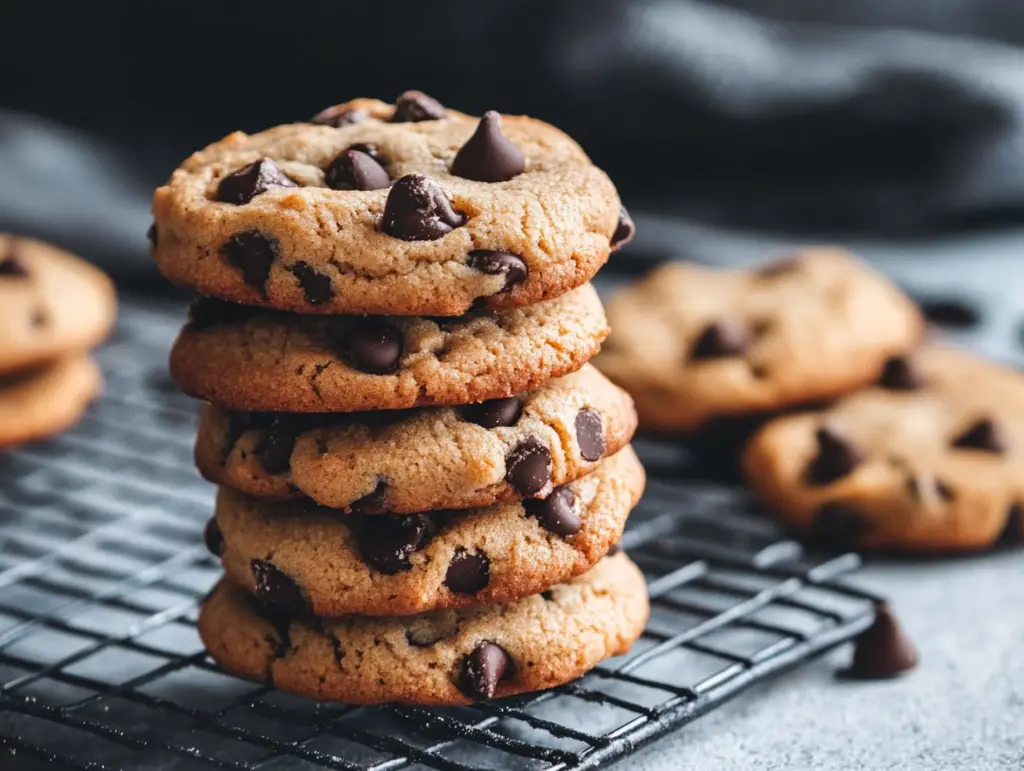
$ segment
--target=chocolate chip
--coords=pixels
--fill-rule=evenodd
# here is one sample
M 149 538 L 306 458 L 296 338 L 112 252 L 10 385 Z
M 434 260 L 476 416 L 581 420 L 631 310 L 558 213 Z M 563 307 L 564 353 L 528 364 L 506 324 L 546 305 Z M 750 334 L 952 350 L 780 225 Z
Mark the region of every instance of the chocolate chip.
M 390 374 L 398 368 L 404 349 L 404 342 L 401 330 L 389 322 L 375 318 L 369 317 L 347 326 L 344 332 L 344 339 L 340 341 L 345 357 L 352 367 L 361 371 L 373 374 Z
M 525 496 L 533 495 L 544 489 L 550 482 L 552 459 L 549 449 L 535 436 L 531 436 L 519 443 L 506 458 L 506 480 L 516 491 Z
M 489 560 L 485 555 L 468 553 L 465 549 L 458 549 L 454 555 L 446 573 L 445 584 L 452 592 L 459 594 L 474 594 L 485 588 L 489 582 Z
M 942 327 L 948 327 L 960 329 L 969 329 L 979 324 L 981 319 L 980 314 L 977 309 L 960 300 L 954 299 L 936 298 L 918 301 L 923 315 L 930 321 Z
M 849 474 L 864 460 L 862 453 L 847 439 L 832 429 L 822 426 L 815 432 L 818 445 L 818 454 L 808 468 L 806 477 L 809 484 L 816 485 L 828 484 Z
M 369 493 L 349 504 L 346 508 L 349 512 L 357 514 L 369 514 L 376 515 L 386 512 L 388 508 L 387 504 L 388 484 L 386 480 L 379 480 L 373 490 Z
M 750 344 L 750 334 L 743 326 L 729 322 L 720 321 L 710 323 L 696 340 L 691 351 L 691 359 L 697 360 L 702 359 L 739 356 L 746 352 Z
M 548 602 L 553 601 L 554 597 L 553 591 L 549 590 L 544 590 L 546 591 L 541 592 L 541 598 Z
M 606 556 L 612 556 L 616 555 L 622 551 L 622 548 L 620 544 L 617 543 L 610 546 L 606 553 Z
M 204 542 L 208 550 L 213 556 L 220 557 L 223 552 L 224 546 L 224 537 L 214 517 L 211 517 L 206 524 L 203 533 Z
M 426 545 L 433 533 L 433 524 L 425 514 L 397 515 L 383 514 L 363 517 L 358 527 L 358 548 L 363 559 L 372 567 L 384 575 L 391 575 L 411 569 L 410 554 Z
M 252 317 L 257 311 L 252 307 L 199 296 L 191 305 L 189 311 L 189 320 L 192 327 L 198 331 L 220 324 L 234 324 L 241 323 Z
M 273 610 L 295 616 L 305 614 L 308 609 L 308 604 L 302 592 L 294 581 L 269 561 L 254 559 L 250 562 L 255 581 L 255 595 L 264 603 Z
M 507 427 L 515 425 L 521 415 L 522 401 L 520 397 L 511 397 L 503 399 L 496 399 L 477 404 L 466 405 L 461 408 L 461 415 L 468 421 L 489 429 L 499 427 Z
M 352 149 L 348 149 L 339 154 L 325 170 L 325 181 L 328 187 L 335 190 L 374 190 L 386 188 L 390 185 L 389 175 L 382 165 L 368 154 Z
M 156 248 L 159 243 L 159 236 L 157 224 L 152 222 L 147 231 L 146 236 L 151 248 Z
M 7 253 L 0 258 L 0 277 L 26 278 L 29 274 L 27 269 L 17 253 L 16 246 L 12 244 L 9 248 Z
M 443 190 L 431 179 L 421 174 L 410 174 L 401 178 L 393 185 L 386 202 L 381 227 L 383 232 L 393 237 L 409 241 L 437 240 L 466 222 L 466 216 L 454 210 Z
M 324 303 L 333 298 L 333 291 L 330 277 L 318 271 L 305 261 L 298 261 L 289 267 L 290 272 L 295 275 L 304 293 L 306 301 L 313 305 Z
M 223 438 L 222 455 L 225 462 L 239 439 L 242 435 L 253 426 L 254 418 L 253 413 L 243 412 L 229 412 L 227 418 L 227 423 Z
M 464 658 L 458 680 L 458 688 L 469 698 L 479 700 L 492 698 L 497 690 L 498 684 L 514 675 L 515 668 L 514 663 L 506 651 L 493 642 L 480 641 L 472 652 Z
M 248 603 L 253 613 L 273 627 L 276 635 L 276 639 L 267 636 L 266 640 L 275 646 L 275 658 L 283 658 L 291 647 L 290 634 L 291 619 L 290 614 L 281 611 L 247 595 Z
M 857 509 L 853 504 L 841 501 L 833 501 L 822 504 L 807 534 L 808 540 L 815 546 L 832 551 L 842 551 L 858 547 L 863 537 L 870 528 L 870 523 Z
M 400 95 L 396 100 L 394 112 L 390 121 L 396 123 L 405 122 L 419 122 L 446 118 L 446 110 L 438 101 L 420 91 L 414 90 L 409 90 Z
M 912 360 L 906 357 L 892 357 L 886 361 L 878 384 L 884 389 L 907 391 L 919 389 L 925 385 L 924 376 L 914 364 Z
M 451 173 L 460 177 L 482 182 L 499 182 L 508 181 L 525 170 L 525 158 L 521 150 L 504 136 L 500 128 L 501 115 L 495 111 L 488 111 L 483 115 L 474 133 L 458 151 L 451 165 Z
M 468 253 L 467 265 L 488 275 L 505 275 L 505 282 L 501 290 L 507 289 L 526 280 L 528 273 L 527 265 L 519 256 L 506 252 L 491 250 L 473 250 Z
M 543 528 L 558 535 L 567 536 L 576 534 L 582 527 L 582 520 L 575 510 L 576 504 L 576 498 L 572 489 L 568 486 L 563 485 L 554 489 L 552 493 L 545 499 L 524 501 L 524 506 L 528 514 L 535 517 Z
M 1015 545 L 1024 542 L 1024 506 L 1019 503 L 1012 503 L 1008 509 L 1005 524 L 997 540 L 997 545 Z
M 383 166 L 384 162 L 381 155 L 379 146 L 373 143 L 354 143 L 346 149 L 356 151 L 368 155 L 379 164 Z
M 272 189 L 279 188 L 293 188 L 298 187 L 297 183 L 285 175 L 273 160 L 264 158 L 247 165 L 224 177 L 218 186 L 217 201 L 238 205 L 247 204 L 254 198 Z
M 336 105 L 325 109 L 313 116 L 309 122 L 314 124 L 338 127 L 355 124 L 368 120 L 370 116 L 367 111 L 343 105 Z
M 988 418 L 982 418 L 973 424 L 951 442 L 953 447 L 964 449 L 973 449 L 1000 454 L 1006 453 L 1007 443 L 1003 432 L 995 422 Z
M 625 207 L 620 204 L 620 213 L 618 222 L 615 230 L 612 235 L 610 243 L 612 251 L 617 251 L 629 243 L 634 238 L 636 231 L 635 225 L 631 217 Z
M 300 432 L 300 428 L 290 416 L 282 415 L 273 415 L 270 419 L 270 423 L 265 431 L 263 439 L 256 451 L 260 458 L 261 465 L 268 474 L 280 474 L 289 471 L 291 455 L 298 436 Z
M 919 658 L 916 648 L 903 631 L 888 604 L 882 603 L 876 606 L 876 615 L 873 624 L 857 638 L 854 650 L 853 660 L 850 668 L 840 673 L 845 677 L 856 679 L 887 679 L 913 669 L 917 665 Z
M 602 418 L 598 412 L 590 408 L 586 408 L 579 411 L 575 419 L 575 429 L 581 455 L 584 460 L 591 462 L 599 460 L 603 455 L 606 449 L 606 445 Z
M 276 239 L 254 230 L 233 235 L 224 246 L 223 251 L 228 261 L 242 272 L 242 276 L 246 283 L 259 288 L 263 288 L 268 278 L 272 264 L 277 258 L 278 245 Z

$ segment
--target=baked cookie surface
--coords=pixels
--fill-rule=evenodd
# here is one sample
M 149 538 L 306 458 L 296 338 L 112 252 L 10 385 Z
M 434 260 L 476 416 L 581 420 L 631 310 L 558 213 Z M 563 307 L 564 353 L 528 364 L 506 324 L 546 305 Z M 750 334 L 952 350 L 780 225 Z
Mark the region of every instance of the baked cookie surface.
M 887 359 L 910 350 L 922 337 L 924 326 L 917 308 L 888 281 L 845 251 L 821 248 L 805 250 L 794 257 L 749 270 L 711 269 L 688 263 L 666 263 L 637 284 L 612 297 L 606 310 L 613 332 L 594 364 L 633 395 L 642 427 L 665 431 L 693 432 L 717 417 L 738 417 L 823 401 L 875 381 Z
M 406 93 L 397 105 L 361 98 L 325 111 L 311 122 L 279 126 L 251 136 L 238 131 L 190 156 L 154 194 L 151 249 L 164 276 L 208 296 L 302 313 L 432 315 L 461 315 L 477 302 L 494 311 L 520 307 L 558 296 L 588 281 L 633 230 L 610 181 L 569 137 L 550 125 L 531 118 L 488 113 L 482 120 L 434 105 L 426 111 L 414 106 Z
M 21 443 L 42 438 L 66 429 L 76 422 L 102 389 L 103 380 L 98 367 L 86 353 L 69 355 L 39 367 L 14 374 L 0 376 L 0 450 Z
M 335 617 L 352 613 L 402 615 L 481 602 L 503 602 L 535 593 L 587 570 L 620 540 L 625 521 L 644 489 L 644 472 L 631 448 L 626 448 L 599 464 L 591 474 L 555 489 L 545 499 L 501 503 L 485 508 L 403 515 L 338 514 L 308 502 L 267 502 L 222 488 L 207 544 L 220 555 L 228 576 L 268 604 L 278 604 L 276 597 L 286 596 L 285 605 L 297 603 L 319 617 Z
M 554 488 L 590 472 L 601 458 L 615 454 L 630 441 L 637 421 L 630 397 L 587 364 L 581 371 L 550 381 L 528 394 L 473 405 L 337 415 L 253 413 L 235 413 L 207 404 L 201 415 L 196 447 L 196 463 L 208 480 L 259 497 L 281 499 L 305 495 L 325 506 L 340 510 L 358 502 L 358 513 L 407 513 L 436 509 L 477 507 L 515 498 L 546 496 Z
M 514 396 L 578 369 L 596 353 L 608 331 L 603 308 L 593 287 L 587 284 L 567 294 L 543 303 L 498 314 L 475 313 L 453 318 L 400 317 L 302 316 L 203 299 L 194 305 L 190 323 L 183 329 L 171 353 L 171 375 L 186 394 L 232 409 L 262 412 L 342 412 L 409 408 L 419 406 L 464 404 Z
M 593 569 L 566 583 L 506 605 L 481 605 L 402 618 L 348 617 L 331 621 L 301 621 L 267 608 L 227 581 L 220 582 L 202 605 L 198 623 L 199 633 L 211 656 L 228 671 L 304 697 L 360 704 L 395 702 L 428 705 L 459 705 L 552 687 L 575 679 L 608 657 L 626 652 L 643 631 L 649 608 L 644 577 L 624 553 L 602 559 Z
M 0 234 L 0 369 L 0 375 L 47 363 L 58 357 L 96 345 L 109 334 L 116 315 L 116 302 L 112 283 L 101 271 L 82 260 L 50 245 L 36 240 Z
M 744 451 L 743 464 L 746 481 L 785 524 L 830 548 L 947 551 L 983 549 L 1000 541 L 1020 542 L 1024 533 L 1024 375 L 960 350 L 929 346 L 907 357 L 893 359 L 887 364 L 880 385 L 843 398 L 824 410 L 778 418 L 760 429 Z

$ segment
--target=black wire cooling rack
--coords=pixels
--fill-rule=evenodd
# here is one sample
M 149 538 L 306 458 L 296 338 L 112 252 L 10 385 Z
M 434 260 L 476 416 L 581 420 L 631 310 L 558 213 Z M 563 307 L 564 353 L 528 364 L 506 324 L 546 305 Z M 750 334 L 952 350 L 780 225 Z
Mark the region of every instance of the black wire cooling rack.
M 115 338 L 100 354 L 108 379 L 107 391 L 75 431 L 0 458 L 0 768 L 141 769 L 374 769 L 588 769 L 603 766 L 706 713 L 755 683 L 852 638 L 872 623 L 874 598 L 844 583 L 844 576 L 859 567 L 853 554 L 817 563 L 755 513 L 740 489 L 705 481 L 678 482 L 686 463 L 681 448 L 649 441 L 637 443 L 651 475 L 649 489 L 622 543 L 648 577 L 653 613 L 646 633 L 630 654 L 607 662 L 577 682 L 540 694 L 458 709 L 376 708 L 318 705 L 227 676 L 206 658 L 194 627 L 197 603 L 221 572 L 202 544 L 201 529 L 211 512 L 213 491 L 193 470 L 191 454 L 196 406 L 176 391 L 164 372 L 166 352 L 183 312 L 178 308 L 127 303 Z

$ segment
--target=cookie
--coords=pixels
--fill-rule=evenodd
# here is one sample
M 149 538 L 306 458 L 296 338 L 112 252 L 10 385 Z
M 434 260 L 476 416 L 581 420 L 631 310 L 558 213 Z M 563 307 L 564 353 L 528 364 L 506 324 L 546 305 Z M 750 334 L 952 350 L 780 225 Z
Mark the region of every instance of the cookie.
M 427 315 L 459 316 L 477 303 L 492 310 L 508 310 L 556 297 L 588 281 L 633 231 L 612 183 L 568 136 L 542 121 L 490 112 L 480 119 L 442 108 L 411 121 L 403 109 L 404 95 L 397 106 L 362 98 L 331 109 L 326 114 L 360 115 L 362 120 L 338 123 L 329 119 L 280 126 L 251 136 L 238 131 L 188 158 L 153 196 L 155 224 L 150 236 L 153 256 L 166 277 L 210 297 L 304 313 Z
M 734 417 L 774 411 L 830 399 L 876 380 L 887 358 L 906 352 L 922 338 L 924 325 L 915 305 L 885 279 L 842 250 L 818 248 L 751 270 L 720 270 L 683 263 L 668 263 L 611 299 L 606 310 L 614 332 L 594 364 L 634 396 L 642 427 L 663 431 L 693 432 L 717 417 Z
M 433 509 L 477 507 L 515 498 L 544 497 L 554 488 L 587 474 L 602 457 L 616 453 L 629 442 L 637 421 L 630 397 L 587 364 L 580 371 L 549 382 L 528 394 L 466 406 L 334 415 L 288 415 L 261 413 L 234 413 L 206 404 L 200 419 L 196 448 L 197 465 L 208 480 L 257 496 L 281 499 L 306 494 L 323 505 L 342 510 L 357 502 L 360 513 L 408 513 Z
M 268 502 L 221 488 L 214 521 L 207 534 L 209 547 L 221 557 L 229 578 L 271 605 L 283 606 L 298 602 L 318 617 L 335 617 L 352 613 L 402 615 L 485 602 L 504 602 L 537 592 L 586 571 L 619 541 L 628 514 L 643 492 L 644 473 L 631 447 L 600 463 L 593 473 L 554 490 L 544 499 L 505 502 L 484 508 L 403 515 L 339 514 L 308 502 Z
M 608 657 L 625 653 L 641 633 L 650 610 L 643 575 L 624 553 L 602 559 L 593 569 L 571 581 L 507 605 L 482 605 L 399 618 L 347 617 L 333 621 L 301 620 L 264 606 L 226 580 L 219 583 L 200 608 L 198 631 L 212 658 L 230 672 L 308 698 L 366 704 L 393 702 L 427 705 L 459 705 L 553 687 L 574 680 Z
M 579 369 L 597 351 L 607 331 L 603 309 L 593 287 L 587 284 L 561 297 L 532 306 L 496 314 L 477 312 L 454 318 L 398 317 L 308 316 L 264 310 L 204 299 L 193 308 L 192 319 L 180 335 L 171 353 L 171 374 L 187 394 L 236 410 L 266 412 L 344 412 L 472 403 L 516 395 L 536 388 L 548 380 Z
M 890 359 L 877 386 L 845 397 L 824 410 L 779 418 L 759 430 L 744 452 L 743 465 L 749 484 L 789 527 L 830 548 L 945 551 L 981 549 L 1001 541 L 1024 541 L 1024 375 L 956 349 L 928 347 L 908 357 Z
M 0 449 L 51 435 L 67 428 L 77 421 L 87 407 L 99 393 L 102 387 L 102 377 L 96 364 L 85 354 L 71 354 L 48 364 L 14 374 L 0 376 Z
M 50 362 L 58 357 L 96 345 L 106 337 L 114 322 L 116 307 L 113 285 L 102 272 L 76 257 L 40 241 L 0 233 L 0 336 L 0 374 L 9 373 Z

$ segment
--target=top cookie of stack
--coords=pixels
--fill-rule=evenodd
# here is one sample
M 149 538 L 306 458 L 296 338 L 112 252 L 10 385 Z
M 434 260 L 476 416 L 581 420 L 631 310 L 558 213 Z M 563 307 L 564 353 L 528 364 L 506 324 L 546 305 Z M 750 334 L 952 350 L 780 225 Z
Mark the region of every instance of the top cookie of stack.
M 406 92 L 393 104 L 362 98 L 323 111 L 309 122 L 284 125 L 251 136 L 237 132 L 191 156 L 154 195 L 155 224 L 150 234 L 154 255 L 165 277 L 210 297 L 302 313 L 459 316 L 473 306 L 502 311 L 557 297 L 589 281 L 614 249 L 632 237 L 633 228 L 609 179 L 566 134 L 539 120 L 488 112 L 482 120 L 450 110 L 420 92 Z

